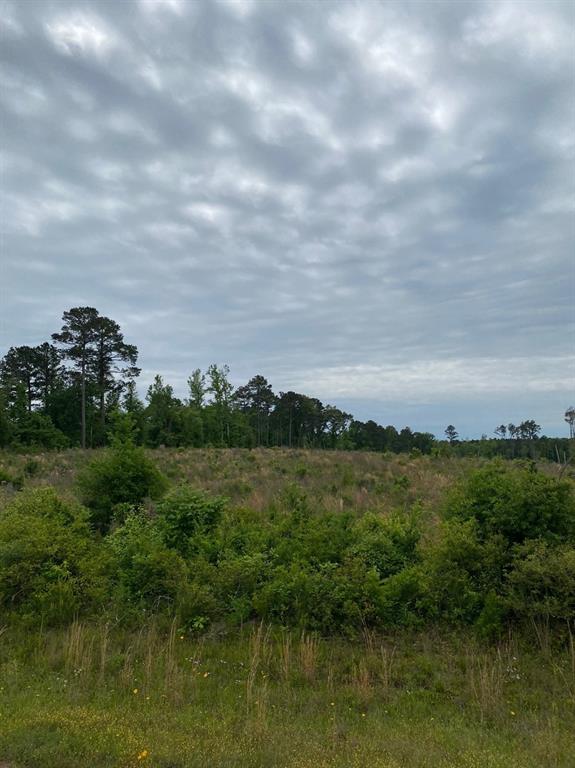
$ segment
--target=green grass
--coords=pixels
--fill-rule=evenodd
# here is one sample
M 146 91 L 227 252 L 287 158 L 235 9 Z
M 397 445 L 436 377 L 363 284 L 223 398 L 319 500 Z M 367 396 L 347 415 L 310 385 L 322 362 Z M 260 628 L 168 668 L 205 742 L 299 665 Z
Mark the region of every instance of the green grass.
M 16 768 L 53 768 L 153 766 L 164 768 L 356 766 L 459 768 L 544 768 L 573 766 L 573 734 L 575 730 L 575 674 L 568 653 L 543 654 L 511 638 L 497 647 L 486 647 L 463 635 L 367 635 L 363 642 L 326 640 L 249 627 L 235 637 L 182 638 L 176 626 L 162 630 L 151 624 L 130 633 L 116 634 L 101 626 L 76 625 L 67 630 L 33 635 L 10 630 L 1 637 L 0 758 Z

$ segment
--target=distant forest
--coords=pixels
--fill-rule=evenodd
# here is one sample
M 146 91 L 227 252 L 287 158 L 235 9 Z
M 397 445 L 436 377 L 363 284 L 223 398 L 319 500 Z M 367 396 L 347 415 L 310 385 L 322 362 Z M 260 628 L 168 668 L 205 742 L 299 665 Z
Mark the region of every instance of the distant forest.
M 379 425 L 374 421 L 361 422 L 335 406 L 293 391 L 275 393 L 266 378 L 258 374 L 236 389 L 230 382 L 228 365 L 211 364 L 205 373 L 198 369 L 191 372 L 186 399 L 175 397 L 172 386 L 157 375 L 142 402 L 134 382 L 139 374 L 137 346 L 125 342 L 120 326 L 91 307 L 76 307 L 64 312 L 61 329 L 39 346 L 13 346 L 0 361 L 0 447 L 22 449 L 61 449 L 74 446 L 95 447 L 107 445 L 111 429 L 120 415 L 129 414 L 138 443 L 148 447 L 287 447 L 360 450 L 400 453 L 443 454 L 543 458 L 563 462 L 569 458 L 575 427 L 575 408 L 568 408 L 565 414 L 571 439 L 544 437 L 535 421 L 529 418 L 520 424 L 497 425 L 491 438 L 461 441 L 454 425 L 447 425 L 442 441 L 430 433 Z

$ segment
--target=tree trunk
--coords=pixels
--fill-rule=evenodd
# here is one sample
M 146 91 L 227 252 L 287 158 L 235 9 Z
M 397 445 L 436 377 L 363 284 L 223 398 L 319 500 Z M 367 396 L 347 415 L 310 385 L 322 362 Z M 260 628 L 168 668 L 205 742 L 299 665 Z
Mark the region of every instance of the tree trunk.
M 85 354 L 82 359 L 81 380 L 81 445 L 84 450 L 86 447 L 86 393 L 85 370 Z
M 104 439 L 105 429 L 105 399 L 106 373 L 105 354 L 104 356 L 103 342 L 100 340 L 99 351 L 99 371 L 100 403 L 100 418 L 102 433 L 101 439 Z
M 100 417 L 102 432 L 102 439 L 105 432 L 105 393 L 102 385 L 100 393 Z

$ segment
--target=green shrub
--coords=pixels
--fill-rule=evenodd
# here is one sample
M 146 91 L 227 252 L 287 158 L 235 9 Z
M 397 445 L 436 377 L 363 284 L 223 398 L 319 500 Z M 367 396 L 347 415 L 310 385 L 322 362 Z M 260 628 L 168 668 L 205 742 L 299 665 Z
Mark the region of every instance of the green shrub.
M 553 546 L 542 540 L 528 542 L 516 548 L 513 566 L 507 578 L 506 592 L 510 608 L 517 616 L 547 619 L 561 619 L 575 621 L 575 547 L 569 544 Z
M 353 596 L 353 584 L 342 576 L 341 566 L 334 563 L 325 563 L 315 568 L 309 568 L 295 563 L 290 566 L 278 566 L 254 597 L 254 606 L 258 615 L 266 619 L 284 624 L 298 626 L 331 634 L 347 624 L 345 606 Z
M 414 516 L 399 516 L 385 517 L 370 513 L 365 515 L 356 522 L 353 529 L 353 536 L 355 543 L 350 547 L 349 554 L 359 559 L 369 568 L 375 568 L 380 577 L 384 578 L 401 570 L 417 560 L 417 547 L 420 537 L 419 527 Z
M 214 497 L 185 485 L 180 485 L 170 491 L 158 506 L 161 527 L 166 544 L 185 555 L 189 555 L 193 549 L 193 541 L 194 537 L 212 532 L 220 521 L 226 502 L 223 497 Z
M 39 473 L 40 467 L 40 462 L 36 459 L 32 457 L 28 457 L 25 463 L 23 468 L 23 472 L 26 477 L 33 477 Z
M 108 598 L 109 584 L 106 574 L 107 564 L 91 534 L 86 510 L 76 504 L 62 501 L 51 488 L 38 488 L 19 493 L 0 514 L 0 605 L 5 612 L 16 610 L 30 621 L 51 624 L 69 621 L 76 613 L 103 605 Z
M 116 599 L 122 604 L 136 608 L 143 606 L 159 609 L 176 604 L 185 595 L 188 576 L 187 566 L 178 553 L 165 546 L 160 529 L 156 523 L 137 509 L 127 515 L 124 524 L 114 529 L 106 539 L 106 547 L 113 553 L 115 566 Z
M 492 591 L 488 593 L 484 601 L 482 610 L 475 622 L 475 629 L 479 637 L 490 641 L 495 639 L 501 635 L 504 625 L 504 621 L 508 612 L 507 603 L 501 596 Z
M 527 539 L 543 538 L 552 541 L 559 541 L 575 536 L 575 499 L 571 484 L 567 481 L 561 481 L 538 472 L 533 466 L 509 466 L 500 461 L 496 461 L 472 473 L 467 480 L 450 494 L 446 508 L 447 516 L 462 520 L 473 519 L 477 521 L 479 537 L 486 538 L 494 534 L 501 534 L 510 543 L 520 543 Z
M 25 414 L 16 424 L 14 437 L 16 445 L 26 446 L 32 448 L 41 448 L 49 450 L 60 450 L 69 446 L 70 442 L 68 437 L 60 430 L 55 426 L 52 420 L 49 416 L 39 412 L 31 412 Z
M 389 577 L 382 586 L 378 596 L 377 611 L 379 622 L 382 626 L 395 626 L 399 625 L 414 626 L 421 623 L 422 618 L 421 603 L 425 595 L 425 588 L 422 578 L 422 570 L 416 566 L 411 566 Z
M 481 540 L 478 523 L 474 519 L 462 521 L 453 519 L 444 522 L 438 528 L 435 539 L 427 543 L 422 549 L 421 578 L 425 588 L 421 604 L 422 611 L 432 620 L 447 620 L 451 622 L 472 623 L 477 620 L 484 606 L 485 596 L 493 591 L 500 592 L 505 565 L 508 561 L 507 546 L 502 536 L 495 535 L 486 540 Z
M 109 530 L 116 505 L 128 504 L 137 507 L 145 498 L 156 499 L 161 498 L 167 487 L 167 481 L 141 448 L 134 446 L 130 441 L 122 444 L 118 443 L 114 447 L 92 461 L 79 475 L 78 483 L 83 503 L 90 509 L 90 522 L 99 530 L 105 533 Z

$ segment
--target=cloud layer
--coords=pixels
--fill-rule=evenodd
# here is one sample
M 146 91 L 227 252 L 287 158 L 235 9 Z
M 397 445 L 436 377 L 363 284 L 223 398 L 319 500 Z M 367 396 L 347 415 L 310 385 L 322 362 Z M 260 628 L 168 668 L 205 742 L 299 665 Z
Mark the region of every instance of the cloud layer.
M 147 376 L 160 371 L 181 390 L 191 368 L 228 361 L 237 382 L 260 371 L 279 389 L 295 387 L 386 422 L 435 429 L 458 415 L 461 434 L 488 431 L 498 422 L 533 417 L 550 433 L 562 431 L 561 414 L 575 397 L 575 356 L 575 10 L 569 2 L 300 2 L 156 0 L 72 3 L 29 0 L 25 3 L 3 3 L 1 16 L 2 206 L 0 353 L 13 343 L 37 343 L 58 327 L 63 309 L 89 303 L 120 322 L 129 341 L 138 344 Z

